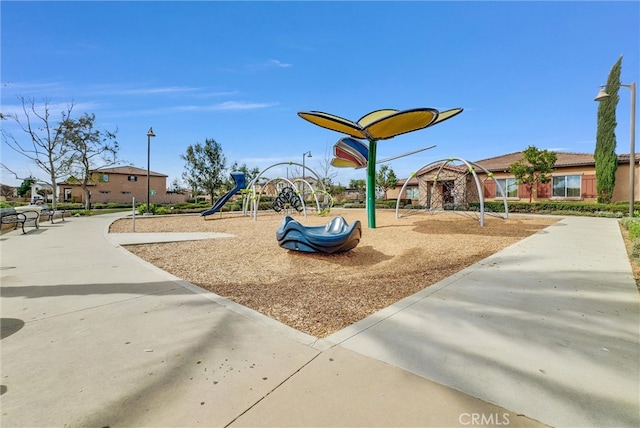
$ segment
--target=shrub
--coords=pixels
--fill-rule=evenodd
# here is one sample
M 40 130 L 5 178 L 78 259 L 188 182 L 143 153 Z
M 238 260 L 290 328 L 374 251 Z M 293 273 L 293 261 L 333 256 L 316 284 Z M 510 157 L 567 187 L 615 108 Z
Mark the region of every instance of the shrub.
M 629 240 L 633 240 L 637 238 L 640 238 L 640 222 L 632 222 L 628 224 Z
M 59 203 L 57 208 L 70 211 L 77 210 L 84 210 L 84 205 L 80 203 Z M 129 207 L 131 206 L 130 204 Z
M 365 208 L 365 204 L 363 203 L 345 203 L 343 206 L 343 208 Z
M 159 214 L 159 209 L 164 207 L 160 206 L 162 205 L 153 204 L 149 204 L 149 212 L 153 214 Z M 136 207 L 136 211 L 140 214 L 142 214 L 146 213 L 146 209 L 147 205 L 145 204 L 141 204 Z
M 153 212 L 154 214 L 158 215 L 173 214 L 173 208 L 171 207 L 159 206 L 155 206 Z
M 640 221 L 639 219 L 629 217 L 625 217 L 620 220 L 620 224 L 623 225 L 621 226 L 628 230 L 629 226 L 631 223 Z
M 376 201 L 376 207 L 384 208 L 388 208 L 391 209 L 391 208 L 395 209 L 397 202 L 397 200 L 380 200 Z
M 71 215 L 74 216 L 89 216 L 91 215 L 91 211 L 89 210 L 81 209 L 77 209 L 75 210 L 71 210 Z
M 637 238 L 632 240 L 631 256 L 635 259 L 639 259 L 640 257 L 640 238 Z

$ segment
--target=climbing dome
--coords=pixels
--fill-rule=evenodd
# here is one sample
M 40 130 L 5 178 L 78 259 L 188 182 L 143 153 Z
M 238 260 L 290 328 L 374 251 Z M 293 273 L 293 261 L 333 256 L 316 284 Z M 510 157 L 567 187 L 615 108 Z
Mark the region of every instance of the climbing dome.
M 508 207 L 505 193 L 498 182 L 494 180 L 493 174 L 480 165 L 460 158 L 453 158 L 438 160 L 424 166 L 412 174 L 405 182 L 399 193 L 396 205 L 396 219 L 421 212 L 427 212 L 433 214 L 445 211 L 458 213 L 476 220 L 484 227 L 484 214 L 499 216 L 504 219 L 508 218 Z M 496 186 L 496 195 L 502 195 L 503 206 L 504 212 L 493 212 L 485 206 L 484 199 L 485 189 Z
M 309 167 L 293 162 L 282 162 L 270 166 L 260 172 L 256 178 L 251 181 L 247 187 L 247 194 L 243 204 L 243 214 L 252 216 L 256 221 L 260 204 L 260 200 L 263 195 L 273 196 L 274 200 L 271 209 L 275 212 L 287 215 L 299 213 L 306 217 L 308 209 L 306 198 L 311 197 L 313 204 L 312 208 L 319 214 L 329 212 L 333 204 L 333 199 L 323 186 L 323 182 L 318 174 Z M 267 178 L 265 173 L 273 168 L 284 165 L 301 167 L 304 175 L 308 174 L 316 180 L 297 178 L 292 180 L 282 177 Z

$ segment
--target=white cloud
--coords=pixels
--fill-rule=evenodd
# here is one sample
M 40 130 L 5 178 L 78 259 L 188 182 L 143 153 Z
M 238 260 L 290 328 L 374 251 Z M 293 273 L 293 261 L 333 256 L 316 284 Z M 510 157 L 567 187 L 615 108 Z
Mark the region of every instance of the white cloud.
M 277 103 L 263 103 L 231 101 L 211 105 L 195 106 L 179 106 L 174 108 L 173 110 L 184 111 L 219 111 L 242 110 L 252 110 L 272 107 L 277 105 Z
M 100 106 L 100 104 L 92 102 L 76 103 L 72 101 L 68 103 L 56 103 L 46 100 L 42 100 L 34 99 L 35 111 L 40 115 L 44 115 L 44 106 L 46 101 L 50 117 L 54 122 L 60 118 L 59 114 L 67 111 L 70 106 L 73 105 L 72 116 L 75 114 L 80 114 L 83 112 L 97 110 Z M 9 104 L 3 103 L 1 111 L 2 111 L 3 115 L 16 115 L 19 119 L 24 120 L 24 111 L 22 103 Z M 30 107 L 31 105 L 28 99 L 26 100 L 26 108 L 31 117 L 34 118 L 34 114 Z M 6 127 L 8 123 L 4 123 L 3 126 Z
M 280 62 L 281 61 L 273 59 L 269 61 L 268 60 L 267 65 L 282 68 L 287 68 L 292 66 L 292 64 Z
M 293 65 L 289 63 L 285 63 L 275 59 L 271 59 L 263 63 L 257 64 L 252 67 L 255 68 L 260 69 L 277 68 L 288 68 L 293 66 Z
M 165 87 L 147 88 L 126 89 L 122 89 L 116 94 L 121 95 L 150 95 L 163 94 L 180 93 L 195 92 L 201 90 L 201 88 L 190 87 L 170 86 Z

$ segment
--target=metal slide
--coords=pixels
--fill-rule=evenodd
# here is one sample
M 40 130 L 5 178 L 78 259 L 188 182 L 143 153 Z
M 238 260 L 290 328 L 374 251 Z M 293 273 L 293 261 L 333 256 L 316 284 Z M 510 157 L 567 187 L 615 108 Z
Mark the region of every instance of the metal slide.
M 241 172 L 232 172 L 231 175 L 235 182 L 234 188 L 230 191 L 217 200 L 213 207 L 201 213 L 201 216 L 207 216 L 215 213 L 219 211 L 226 202 L 235 194 L 239 191 L 245 188 L 246 184 L 245 174 Z

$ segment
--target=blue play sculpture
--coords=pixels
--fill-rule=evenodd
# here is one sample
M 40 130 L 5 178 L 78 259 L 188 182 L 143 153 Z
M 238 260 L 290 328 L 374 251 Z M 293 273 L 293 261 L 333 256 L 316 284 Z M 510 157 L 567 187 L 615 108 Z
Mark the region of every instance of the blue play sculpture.
M 314 253 L 321 253 L 328 254 L 347 251 L 356 247 L 360 241 L 361 235 L 361 222 L 356 220 L 350 226 L 342 216 L 333 217 L 326 226 L 304 226 L 290 216 L 286 216 L 281 225 L 276 232 L 276 237 L 280 246 L 286 249 Z
M 215 213 L 219 211 L 226 202 L 235 194 L 239 191 L 245 188 L 246 184 L 245 174 L 241 172 L 232 172 L 231 175 L 234 180 L 235 184 L 234 188 L 217 200 L 213 207 L 201 213 L 201 216 L 207 216 Z

